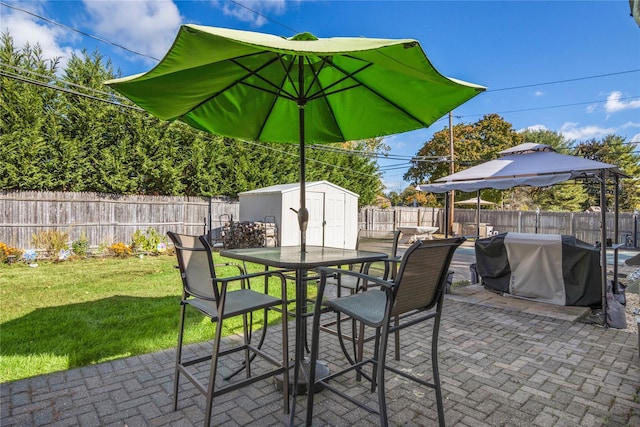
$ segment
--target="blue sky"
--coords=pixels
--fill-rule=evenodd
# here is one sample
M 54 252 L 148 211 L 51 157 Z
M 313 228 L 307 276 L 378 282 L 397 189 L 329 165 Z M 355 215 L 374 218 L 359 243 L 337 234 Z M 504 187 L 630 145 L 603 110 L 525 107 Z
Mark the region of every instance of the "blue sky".
M 264 32 L 288 37 L 307 30 L 319 37 L 348 36 L 417 39 L 436 68 L 444 75 L 487 86 L 489 90 L 454 110 L 454 123 L 473 123 L 486 114 L 497 113 L 519 130 L 530 128 L 544 128 L 561 133 L 569 140 L 578 142 L 614 133 L 625 138 L 628 143 L 640 142 L 640 28 L 631 16 L 628 0 L 590 1 L 299 1 L 272 0 L 266 1 L 145 1 L 141 0 L 115 1 L 76 0 L 22 1 L 0 0 L 0 27 L 3 32 L 9 31 L 17 48 L 27 43 L 40 43 L 47 57 L 60 56 L 63 62 L 74 52 L 97 49 L 126 75 L 147 71 L 158 62 L 148 57 L 161 58 L 169 47 L 181 24 L 190 23 Z M 435 132 L 449 126 L 446 116 L 427 129 L 396 135 L 386 139 L 393 155 L 406 156 L 406 160 L 380 160 L 380 166 L 386 170 L 383 179 L 389 191 L 401 191 L 407 184 L 401 179 L 409 164 L 409 160 Z M 126 47 L 148 56 L 134 54 L 113 45 Z M 98 37 L 99 41 L 70 28 Z

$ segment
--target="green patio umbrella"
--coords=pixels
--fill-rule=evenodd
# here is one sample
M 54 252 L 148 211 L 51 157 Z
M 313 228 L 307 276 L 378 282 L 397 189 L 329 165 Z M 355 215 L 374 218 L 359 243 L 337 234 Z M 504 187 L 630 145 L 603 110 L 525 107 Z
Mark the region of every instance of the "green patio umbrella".
M 320 39 L 308 33 L 302 33 L 290 38 L 252 32 L 195 25 L 183 25 L 169 51 L 157 66 L 145 73 L 105 82 L 110 86 L 156 117 L 167 120 L 180 120 L 196 128 L 219 135 L 259 142 L 296 143 L 300 145 L 300 208 L 298 212 L 302 250 L 306 250 L 306 229 L 308 214 L 305 204 L 305 143 L 344 142 L 394 134 L 427 127 L 448 112 L 483 91 L 484 87 L 445 77 L 434 68 L 416 40 L 406 39 L 332 38 Z

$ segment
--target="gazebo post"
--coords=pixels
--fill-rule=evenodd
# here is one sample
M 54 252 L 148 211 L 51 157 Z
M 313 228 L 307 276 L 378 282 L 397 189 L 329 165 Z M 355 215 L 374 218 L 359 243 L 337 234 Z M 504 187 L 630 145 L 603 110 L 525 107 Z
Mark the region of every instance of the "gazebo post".
M 605 171 L 603 168 L 600 172 L 600 198 L 601 220 L 601 232 L 600 253 L 601 257 L 600 261 L 601 267 L 602 295 L 603 326 L 607 327 L 607 303 L 606 299 L 607 279 L 607 273 L 606 240 L 607 236 L 606 229 L 606 194 Z
M 614 191 L 614 236 L 613 243 L 617 244 L 620 243 L 619 234 L 619 176 L 615 174 L 614 179 L 615 188 Z
M 480 217 L 481 201 L 480 196 L 481 198 L 481 191 L 479 188 L 477 191 L 477 203 L 476 216 L 477 236 L 478 240 L 481 236 L 480 235 Z
M 445 238 L 449 238 L 449 232 L 450 228 L 449 223 L 449 192 L 445 192 L 444 195 L 444 230 Z

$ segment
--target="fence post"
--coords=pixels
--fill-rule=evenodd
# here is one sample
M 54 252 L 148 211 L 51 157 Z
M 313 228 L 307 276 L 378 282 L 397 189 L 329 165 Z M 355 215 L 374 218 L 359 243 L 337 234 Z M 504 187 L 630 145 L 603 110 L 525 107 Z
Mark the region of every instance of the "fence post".
M 371 223 L 371 228 L 372 230 L 375 229 L 375 221 L 374 221 L 375 219 L 373 214 L 373 210 L 372 212 Z
M 518 211 L 518 223 L 517 232 L 521 232 L 522 228 L 522 212 L 520 211 Z
M 572 212 L 570 213 L 569 222 L 569 234 L 572 235 L 574 234 L 573 229 L 574 231 L 574 213 Z
M 206 224 L 205 227 L 205 233 L 207 234 L 208 238 L 208 242 L 212 244 L 213 243 L 212 222 L 212 198 L 210 195 L 208 202 L 208 233 L 206 230 Z
M 638 233 L 638 210 L 634 208 L 633 219 L 633 244 L 634 248 L 638 248 L 638 241 L 637 237 Z

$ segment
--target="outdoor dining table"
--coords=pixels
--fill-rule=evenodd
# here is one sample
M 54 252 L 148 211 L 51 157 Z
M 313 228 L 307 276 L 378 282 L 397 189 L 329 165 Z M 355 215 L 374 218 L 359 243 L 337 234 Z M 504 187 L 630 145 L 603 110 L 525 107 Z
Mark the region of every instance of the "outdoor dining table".
M 298 388 L 302 381 L 307 381 L 300 378 L 300 367 L 304 359 L 304 349 L 306 341 L 306 312 L 308 271 L 318 267 L 365 263 L 377 261 L 387 258 L 388 254 L 339 248 L 312 246 L 307 246 L 303 253 L 298 245 L 288 247 L 266 247 L 258 248 L 224 249 L 219 252 L 221 256 L 271 267 L 279 268 L 295 272 L 295 355 L 294 364 L 293 395 L 290 420 L 292 426 L 295 418 L 295 407 Z M 283 315 L 287 314 L 283 310 Z

